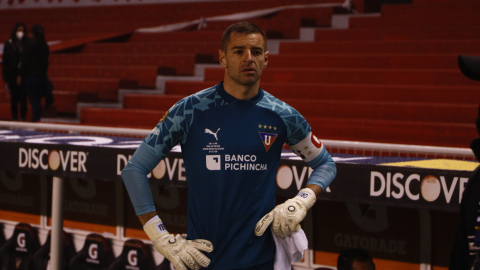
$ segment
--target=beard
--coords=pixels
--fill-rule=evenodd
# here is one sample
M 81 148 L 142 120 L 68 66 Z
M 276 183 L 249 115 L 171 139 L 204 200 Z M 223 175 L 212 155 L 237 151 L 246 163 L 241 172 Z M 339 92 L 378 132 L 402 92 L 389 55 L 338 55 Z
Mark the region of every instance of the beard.
M 246 86 L 252 86 L 257 83 L 260 79 L 261 75 L 261 70 L 259 74 L 257 69 L 257 73 L 249 75 L 242 74 L 241 72 L 234 74 L 230 73 L 227 69 L 227 72 L 229 76 L 233 81 L 239 85 Z

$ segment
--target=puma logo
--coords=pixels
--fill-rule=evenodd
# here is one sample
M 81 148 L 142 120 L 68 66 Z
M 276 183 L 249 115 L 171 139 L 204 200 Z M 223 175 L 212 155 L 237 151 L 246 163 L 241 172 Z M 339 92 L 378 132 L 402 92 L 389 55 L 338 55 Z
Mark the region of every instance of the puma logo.
M 215 133 L 208 129 L 205 129 L 205 133 L 213 135 L 216 139 L 218 142 L 218 139 L 217 134 L 220 129 L 219 127 Z

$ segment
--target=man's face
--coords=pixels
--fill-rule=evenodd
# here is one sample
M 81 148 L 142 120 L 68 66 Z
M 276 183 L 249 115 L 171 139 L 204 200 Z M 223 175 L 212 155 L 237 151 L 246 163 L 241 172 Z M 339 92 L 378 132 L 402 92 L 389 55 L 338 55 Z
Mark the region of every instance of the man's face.
M 248 86 L 255 84 L 260 79 L 263 69 L 267 66 L 268 58 L 268 52 L 265 51 L 264 46 L 264 40 L 261 34 L 242 34 L 234 32 L 230 34 L 230 40 L 226 51 L 219 51 L 219 59 L 221 64 L 226 70 L 227 76 L 225 76 L 225 80 L 231 80 L 236 84 Z

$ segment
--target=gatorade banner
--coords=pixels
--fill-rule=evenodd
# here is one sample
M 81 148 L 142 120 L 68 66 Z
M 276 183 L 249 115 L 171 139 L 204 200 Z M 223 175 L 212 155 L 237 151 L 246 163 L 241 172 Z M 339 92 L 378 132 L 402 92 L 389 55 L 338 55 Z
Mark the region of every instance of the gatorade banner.
M 117 218 L 117 205 L 120 201 L 119 200 L 120 193 L 116 186 L 117 184 L 124 185 L 118 182 L 79 178 L 73 177 L 67 177 L 62 180 L 64 180 L 64 188 L 63 211 L 64 226 L 69 228 L 86 230 L 101 233 L 107 233 L 116 234 Z M 48 209 L 51 210 L 51 201 L 50 199 Z M 50 193 L 52 189 L 50 185 L 49 189 Z M 51 217 L 51 213 L 47 216 Z M 49 218 L 49 226 L 51 221 Z
M 419 269 L 420 264 L 430 261 L 432 266 L 449 267 L 450 248 L 444 248 L 453 246 L 459 213 L 387 206 L 381 205 L 322 201 L 315 204 L 313 208 L 313 237 L 310 243 L 315 251 L 314 263 L 320 265 L 336 266 L 338 256 L 341 251 L 353 248 L 360 248 L 365 250 L 376 259 L 376 269 Z
M 422 213 L 419 209 L 391 207 L 376 205 L 335 202 L 320 202 L 313 207 L 313 249 L 335 254 L 351 248 L 360 248 L 366 250 L 372 257 L 415 264 L 421 264 L 422 249 L 430 248 L 429 235 L 422 235 L 422 228 L 431 227 L 429 220 L 420 215 L 429 213 Z M 320 264 L 333 265 L 326 260 L 328 256 L 316 256 L 315 263 Z
M 0 219 L 18 221 L 33 224 L 40 224 L 41 215 L 45 215 L 47 211 L 47 206 L 45 202 L 48 196 L 47 177 L 30 174 L 24 174 L 0 171 Z

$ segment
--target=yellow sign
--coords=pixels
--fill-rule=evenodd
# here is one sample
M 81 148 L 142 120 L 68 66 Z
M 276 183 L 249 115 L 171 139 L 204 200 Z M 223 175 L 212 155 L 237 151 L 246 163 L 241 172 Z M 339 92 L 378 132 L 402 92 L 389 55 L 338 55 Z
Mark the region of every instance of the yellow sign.
M 433 159 L 429 160 L 425 160 L 411 161 L 404 162 L 384 163 L 378 165 L 394 166 L 403 167 L 413 167 L 433 169 L 455 170 L 460 171 L 474 171 L 480 163 L 476 162 L 446 159 Z

